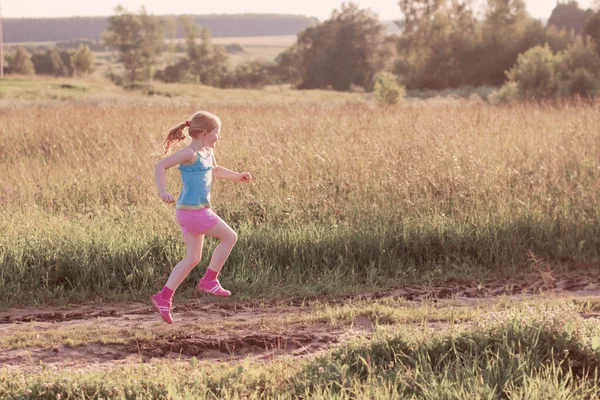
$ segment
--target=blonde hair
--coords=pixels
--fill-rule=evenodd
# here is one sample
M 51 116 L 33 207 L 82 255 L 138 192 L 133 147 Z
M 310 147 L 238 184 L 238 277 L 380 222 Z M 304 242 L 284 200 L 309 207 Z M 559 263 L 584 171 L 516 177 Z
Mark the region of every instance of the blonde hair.
M 193 138 L 203 132 L 209 132 L 216 128 L 221 126 L 220 118 L 210 112 L 204 111 L 198 111 L 191 117 L 189 121 L 186 121 L 174 127 L 168 132 L 164 145 L 164 149 L 162 156 L 167 155 L 173 145 L 185 139 L 184 129 L 188 126 L 188 134 Z

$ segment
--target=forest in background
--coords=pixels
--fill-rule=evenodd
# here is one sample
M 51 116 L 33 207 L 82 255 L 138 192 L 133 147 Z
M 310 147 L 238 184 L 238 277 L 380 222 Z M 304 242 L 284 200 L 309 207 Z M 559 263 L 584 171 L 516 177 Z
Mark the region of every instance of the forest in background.
M 68 76 L 93 72 L 96 62 L 93 52 L 110 50 L 117 57 L 104 74 L 116 84 L 131 89 L 145 88 L 151 80 L 172 83 L 194 83 L 223 88 L 255 88 L 284 84 L 300 89 L 331 89 L 339 91 L 374 91 L 387 104 L 399 102 L 407 90 L 441 90 L 471 87 L 501 89 L 489 98 L 496 102 L 520 98 L 595 97 L 600 90 L 600 3 L 594 3 L 593 9 L 582 9 L 576 1 L 558 2 L 546 24 L 528 15 L 524 0 L 488 0 L 482 13 L 470 1 L 430 0 L 401 0 L 397 2 L 404 19 L 396 23 L 400 33 L 392 34 L 372 11 L 351 3 L 343 3 L 339 10 L 334 10 L 328 20 L 309 25 L 296 34 L 296 42 L 268 59 L 248 59 L 241 63 L 232 63 L 230 55 L 247 51 L 235 43 L 229 47 L 217 45 L 211 38 L 222 33 L 192 17 L 162 17 L 148 14 L 143 7 L 137 14 L 118 6 L 109 18 L 99 41 L 89 43 L 57 42 L 55 48 L 39 49 L 18 48 L 7 56 L 9 74 L 34 74 Z
M 84 39 L 98 41 L 107 26 L 108 17 L 71 17 L 67 18 L 38 18 L 4 19 L 4 41 L 8 43 L 62 41 L 71 41 Z M 209 29 L 213 37 L 264 36 L 272 36 L 296 34 L 303 29 L 318 22 L 317 18 L 297 15 L 263 14 L 216 14 L 214 15 L 195 15 L 191 16 L 195 24 L 200 25 Z M 179 26 L 177 30 L 177 38 L 184 38 L 183 26 Z

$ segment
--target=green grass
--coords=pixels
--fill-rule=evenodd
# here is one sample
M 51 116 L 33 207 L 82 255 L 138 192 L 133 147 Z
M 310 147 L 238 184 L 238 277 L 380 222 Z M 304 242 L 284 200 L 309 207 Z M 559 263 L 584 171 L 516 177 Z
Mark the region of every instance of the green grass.
M 141 299 L 160 287 L 185 252 L 172 208 L 159 203 L 151 173 L 166 130 L 194 112 L 199 100 L 224 120 L 223 138 L 216 155 L 221 164 L 232 169 L 251 171 L 257 180 L 251 186 L 218 181 L 214 186 L 215 209 L 239 234 L 239 240 L 220 279 L 241 297 L 324 296 L 416 283 L 424 284 L 453 278 L 475 280 L 548 268 L 557 272 L 575 265 L 590 265 L 598 261 L 600 245 L 600 198 L 598 152 L 598 114 L 594 104 L 557 107 L 529 104 L 504 109 L 463 101 L 378 108 L 361 95 L 321 92 L 225 90 L 188 85 L 156 86 L 182 94 L 176 98 L 110 92 L 94 80 L 84 84 L 57 80 L 54 89 L 68 92 L 77 99 L 58 102 L 50 100 L 41 107 L 29 107 L 40 100 L 2 100 L 6 111 L 0 115 L 0 168 L 12 173 L 0 176 L 0 246 L 2 306 L 51 302 L 85 301 L 90 298 Z M 203 261 L 180 290 L 185 295 L 191 293 L 191 281 L 202 274 L 215 241 L 207 240 Z M 179 190 L 177 171 L 169 171 L 168 187 L 175 195 Z M 56 88 L 66 83 L 89 90 Z
M 284 359 L 262 363 L 247 360 L 222 364 L 192 359 L 184 363 L 173 360 L 116 368 L 109 371 L 88 371 L 56 370 L 42 366 L 37 371 L 17 372 L 4 371 L 0 377 L 0 395 L 4 398 L 64 398 L 209 398 L 240 399 L 279 398 L 351 399 L 358 398 L 391 399 L 409 398 L 426 399 L 501 399 L 505 398 L 538 399 L 572 399 L 595 398 L 599 395 L 600 331 L 596 322 L 583 319 L 568 304 L 550 307 L 527 307 L 505 312 L 483 314 L 476 326 L 466 328 L 459 326 L 441 332 L 398 326 L 395 331 L 381 332 L 371 340 L 358 340 L 315 357 L 302 360 Z
M 457 222 L 447 221 L 443 230 L 434 221 L 428 224 L 418 220 L 392 220 L 373 229 L 366 224 L 336 229 L 333 233 L 327 225 L 303 230 L 296 226 L 287 227 L 265 222 L 258 224 L 238 219 L 234 213 L 220 212 L 236 229 L 241 236 L 221 279 L 240 299 L 262 297 L 339 295 L 354 291 L 384 289 L 403 284 L 426 284 L 447 279 L 480 280 L 492 278 L 499 274 L 524 272 L 519 265 L 530 265 L 529 250 L 542 259 L 557 260 L 565 256 L 580 260 L 594 260 L 597 256 L 595 246 L 581 247 L 577 238 L 598 236 L 598 225 L 575 224 L 562 233 L 552 219 L 530 219 L 499 221 L 489 225 L 474 221 L 467 230 Z M 0 257 L 3 267 L 0 277 L 0 287 L 5 291 L 4 304 L 83 301 L 87 298 L 108 297 L 141 299 L 160 288 L 184 252 L 176 224 L 168 214 L 153 215 L 132 211 L 105 218 L 93 218 L 94 229 L 88 229 L 84 221 L 59 217 L 49 218 L 42 213 L 34 212 L 27 217 L 18 214 L 8 217 L 4 224 L 6 235 L 0 242 Z M 202 263 L 190 275 L 189 282 L 201 278 L 215 242 L 208 238 Z M 562 237 L 562 247 L 546 242 L 547 237 Z M 29 217 L 37 226 L 10 227 L 19 225 Z M 528 266 L 527 271 L 536 272 Z

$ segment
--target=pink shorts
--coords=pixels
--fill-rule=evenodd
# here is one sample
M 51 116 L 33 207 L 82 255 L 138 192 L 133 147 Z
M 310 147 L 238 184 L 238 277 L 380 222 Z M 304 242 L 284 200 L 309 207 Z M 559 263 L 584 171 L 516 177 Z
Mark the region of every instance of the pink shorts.
M 176 217 L 180 226 L 182 231 L 182 236 L 190 232 L 197 235 L 206 233 L 210 229 L 216 225 L 221 220 L 219 216 L 214 213 L 210 208 L 203 208 L 198 210 L 176 209 Z

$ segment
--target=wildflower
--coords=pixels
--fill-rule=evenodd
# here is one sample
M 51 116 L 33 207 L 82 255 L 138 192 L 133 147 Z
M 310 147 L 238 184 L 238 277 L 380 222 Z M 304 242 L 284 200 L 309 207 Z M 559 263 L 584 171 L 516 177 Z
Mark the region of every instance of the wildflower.
M 318 370 L 321 375 L 324 371 L 324 368 L 323 367 L 319 367 L 319 370 Z

